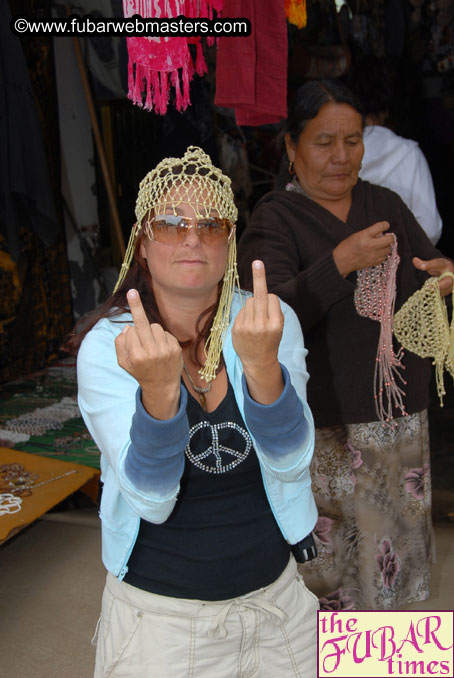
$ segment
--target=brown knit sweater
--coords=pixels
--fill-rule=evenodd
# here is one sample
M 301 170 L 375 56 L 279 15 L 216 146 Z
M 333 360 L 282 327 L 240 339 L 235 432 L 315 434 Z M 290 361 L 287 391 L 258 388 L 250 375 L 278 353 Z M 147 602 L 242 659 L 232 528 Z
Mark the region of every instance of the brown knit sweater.
M 348 423 L 363 423 L 377 420 L 373 394 L 374 368 L 380 328 L 379 322 L 359 316 L 354 307 L 353 295 L 356 283 L 356 271 L 344 279 L 339 273 L 332 256 L 333 248 L 346 237 L 379 221 L 387 220 L 390 224 L 389 232 L 396 233 L 400 262 L 397 274 L 397 291 L 396 310 L 422 285 L 427 275 L 413 267 L 412 258 L 430 259 L 443 256 L 432 244 L 402 200 L 390 190 L 359 180 L 352 193 L 352 205 L 346 224 L 305 195 L 288 191 L 272 191 L 260 200 L 240 241 L 238 262 L 242 287 L 251 290 L 251 261 L 261 258 L 265 264 L 269 290 L 276 294 L 294 309 L 300 320 L 308 350 L 307 365 L 310 376 L 308 384 L 308 399 L 317 427 Z M 405 366 L 404 377 L 407 381 L 405 403 L 408 414 L 427 408 L 429 398 L 430 362 L 406 351 L 403 362 Z

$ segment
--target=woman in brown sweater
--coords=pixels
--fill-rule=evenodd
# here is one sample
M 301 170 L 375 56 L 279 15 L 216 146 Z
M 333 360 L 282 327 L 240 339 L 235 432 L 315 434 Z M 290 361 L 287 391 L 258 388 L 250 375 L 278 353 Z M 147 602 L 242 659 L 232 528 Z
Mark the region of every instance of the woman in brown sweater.
M 357 179 L 363 153 L 361 112 L 350 91 L 331 81 L 311 81 L 299 88 L 284 129 L 287 154 L 278 189 L 261 198 L 239 244 L 239 267 L 242 287 L 250 287 L 250 261 L 257 257 L 265 262 L 269 288 L 293 307 L 299 317 L 308 350 L 308 399 L 316 424 L 316 444 L 312 468 L 312 483 L 320 515 L 315 532 L 319 553 L 318 559 L 304 566 L 304 579 L 320 598 L 322 609 L 383 609 L 403 607 L 408 603 L 429 597 L 431 533 L 430 474 L 427 412 L 431 363 L 407 352 L 400 358 L 397 343 L 389 354 L 392 305 L 387 296 L 382 323 L 372 317 L 372 307 L 366 317 L 358 313 L 358 279 L 363 278 L 362 298 L 366 306 L 376 299 L 380 280 L 390 283 L 385 290 L 395 290 L 395 310 L 431 276 L 454 270 L 454 265 L 433 246 L 397 193 Z M 373 391 L 379 344 L 388 327 L 388 356 L 395 360 L 396 396 L 386 399 L 386 382 Z M 452 277 L 440 281 L 442 295 L 451 291 Z

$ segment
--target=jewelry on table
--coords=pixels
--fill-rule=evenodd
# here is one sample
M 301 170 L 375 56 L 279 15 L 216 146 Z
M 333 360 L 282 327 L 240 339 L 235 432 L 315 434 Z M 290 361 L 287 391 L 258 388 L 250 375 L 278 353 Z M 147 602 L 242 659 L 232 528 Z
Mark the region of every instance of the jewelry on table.
M 21 498 L 10 493 L 0 493 L 0 516 L 7 514 L 15 513 L 21 510 L 22 499 Z
M 211 390 L 212 382 L 210 381 L 206 387 L 200 387 L 195 384 L 193 380 L 185 363 L 183 363 L 183 368 L 193 389 L 197 394 L 199 398 L 202 408 L 206 411 L 206 399 L 205 394 Z
M 45 485 L 62 478 L 78 472 L 74 469 L 66 472 L 57 476 L 52 477 L 39 483 L 34 482 L 39 478 L 38 474 L 33 474 L 27 471 L 21 464 L 15 463 L 0 465 L 0 493 L 7 493 L 21 498 L 31 496 L 32 490 Z
M 0 492 L 10 493 L 18 497 L 25 497 L 31 495 L 31 488 L 39 476 L 26 471 L 22 464 L 16 463 L 12 463 L 10 464 L 4 464 L 0 466 Z
M 32 489 L 34 489 L 60 479 L 67 476 L 74 474 L 78 472 L 74 469 L 69 471 L 41 482 L 36 484 L 32 486 Z

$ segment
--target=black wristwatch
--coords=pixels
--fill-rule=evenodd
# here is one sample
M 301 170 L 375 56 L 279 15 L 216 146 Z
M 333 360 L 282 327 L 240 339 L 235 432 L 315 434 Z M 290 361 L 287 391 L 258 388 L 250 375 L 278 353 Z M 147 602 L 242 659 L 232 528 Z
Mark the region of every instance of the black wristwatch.
M 314 538 L 312 532 L 304 538 L 304 539 L 292 546 L 292 552 L 297 562 L 303 563 L 314 559 L 317 555 L 317 550 Z

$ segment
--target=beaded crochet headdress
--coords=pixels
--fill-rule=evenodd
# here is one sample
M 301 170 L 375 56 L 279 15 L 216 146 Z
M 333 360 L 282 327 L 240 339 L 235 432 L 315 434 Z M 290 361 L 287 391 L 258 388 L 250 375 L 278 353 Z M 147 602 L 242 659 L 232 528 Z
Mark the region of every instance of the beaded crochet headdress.
M 414 293 L 402 306 L 396 314 L 394 320 L 394 334 L 400 343 L 408 350 L 423 358 L 431 357 L 435 366 L 437 391 L 442 406 L 445 393 L 443 374 L 445 368 L 454 379 L 454 314 L 449 324 L 446 302 L 441 296 L 438 281 L 444 277 L 450 276 L 454 279 L 454 273 L 446 272 L 440 276 L 427 279 L 422 288 Z M 454 304 L 454 287 L 452 295 Z
M 142 228 L 147 229 L 146 218 L 151 216 L 153 210 L 165 211 L 172 210 L 176 215 L 178 206 L 183 203 L 190 203 L 197 217 L 202 218 L 213 209 L 219 217 L 228 219 L 234 228 L 238 214 L 231 186 L 231 180 L 218 168 L 214 166 L 209 156 L 199 147 L 189 146 L 182 158 L 169 157 L 164 159 L 140 182 L 135 211 L 137 221 L 132 229 L 127 249 L 114 292 L 121 286 L 129 269 L 139 234 Z M 227 261 L 218 308 L 205 347 L 206 361 L 204 367 L 198 372 L 205 381 L 210 382 L 214 379 L 219 362 L 225 334 L 229 325 L 230 311 L 235 285 L 239 288 L 236 257 L 236 242 L 233 232 L 229 241 Z

